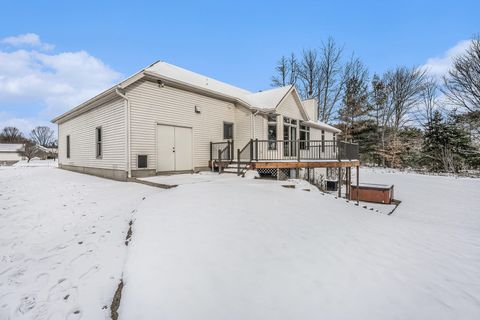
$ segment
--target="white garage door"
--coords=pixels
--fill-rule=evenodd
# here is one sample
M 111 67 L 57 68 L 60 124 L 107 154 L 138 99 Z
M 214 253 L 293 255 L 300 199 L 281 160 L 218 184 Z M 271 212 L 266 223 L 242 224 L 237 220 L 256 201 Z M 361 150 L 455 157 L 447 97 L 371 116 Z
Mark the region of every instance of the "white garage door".
M 192 129 L 190 128 L 161 125 L 157 125 L 157 171 L 161 172 L 170 171 L 184 171 L 193 169 L 192 164 L 193 160 L 192 147 Z

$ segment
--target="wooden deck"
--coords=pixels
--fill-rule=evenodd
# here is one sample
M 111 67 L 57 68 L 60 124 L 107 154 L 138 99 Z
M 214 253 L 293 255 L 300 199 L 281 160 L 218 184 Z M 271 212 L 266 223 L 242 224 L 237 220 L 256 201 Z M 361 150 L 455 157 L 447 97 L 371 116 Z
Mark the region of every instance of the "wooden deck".
M 334 160 L 308 161 L 295 161 L 297 160 L 287 161 L 283 160 L 281 161 L 260 161 L 252 162 L 251 165 L 252 169 L 275 168 L 336 168 L 355 167 L 360 165 L 360 160 L 340 160 L 342 161 Z

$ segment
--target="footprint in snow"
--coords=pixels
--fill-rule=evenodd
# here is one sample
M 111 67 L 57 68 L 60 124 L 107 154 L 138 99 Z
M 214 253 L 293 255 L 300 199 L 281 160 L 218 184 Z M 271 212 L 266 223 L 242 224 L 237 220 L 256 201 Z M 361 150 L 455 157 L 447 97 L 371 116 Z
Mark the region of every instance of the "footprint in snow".
M 100 269 L 99 265 L 95 265 L 91 267 L 86 272 L 81 275 L 80 275 L 79 279 L 86 279 L 88 278 L 94 274 Z
M 36 280 L 35 280 L 39 285 L 43 287 L 43 286 L 47 284 L 49 279 L 50 279 L 50 275 L 47 273 L 41 273 L 36 276 Z
M 18 313 L 22 314 L 22 315 L 27 313 L 34 309 L 36 304 L 36 296 L 34 295 L 26 295 L 21 298 L 20 304 L 17 310 L 19 312 Z
M 82 315 L 82 313 L 80 309 L 76 308 L 74 310 L 70 311 L 67 315 L 65 319 L 68 320 L 77 320 L 81 319 Z
M 78 294 L 78 288 L 72 285 L 70 281 L 64 278 L 59 280 L 56 284 L 49 289 L 48 300 L 49 301 L 57 301 L 62 300 L 66 301 L 71 302 L 75 301 Z M 65 297 L 68 296 L 67 300 Z

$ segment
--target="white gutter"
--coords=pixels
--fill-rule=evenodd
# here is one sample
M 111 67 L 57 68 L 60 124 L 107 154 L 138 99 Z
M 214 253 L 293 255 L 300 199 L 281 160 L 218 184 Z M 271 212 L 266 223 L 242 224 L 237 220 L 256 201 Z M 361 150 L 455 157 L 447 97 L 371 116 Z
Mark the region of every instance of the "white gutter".
M 131 163 L 130 132 L 130 101 L 128 97 L 117 88 L 116 87 L 115 92 L 115 93 L 124 99 L 124 101 L 126 112 L 126 116 L 125 114 L 126 120 L 126 144 L 127 148 L 126 153 L 126 158 L 127 172 L 128 178 L 131 178 Z

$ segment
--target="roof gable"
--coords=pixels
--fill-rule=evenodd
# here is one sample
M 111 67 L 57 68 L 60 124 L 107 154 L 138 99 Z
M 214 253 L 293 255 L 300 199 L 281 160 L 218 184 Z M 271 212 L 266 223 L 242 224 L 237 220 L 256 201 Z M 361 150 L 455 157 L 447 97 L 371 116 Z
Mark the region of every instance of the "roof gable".
M 309 117 L 304 108 L 300 98 L 295 88 L 296 87 L 291 86 L 290 90 L 285 95 L 276 107 L 277 113 L 283 114 L 289 117 L 306 121 L 308 121 Z

